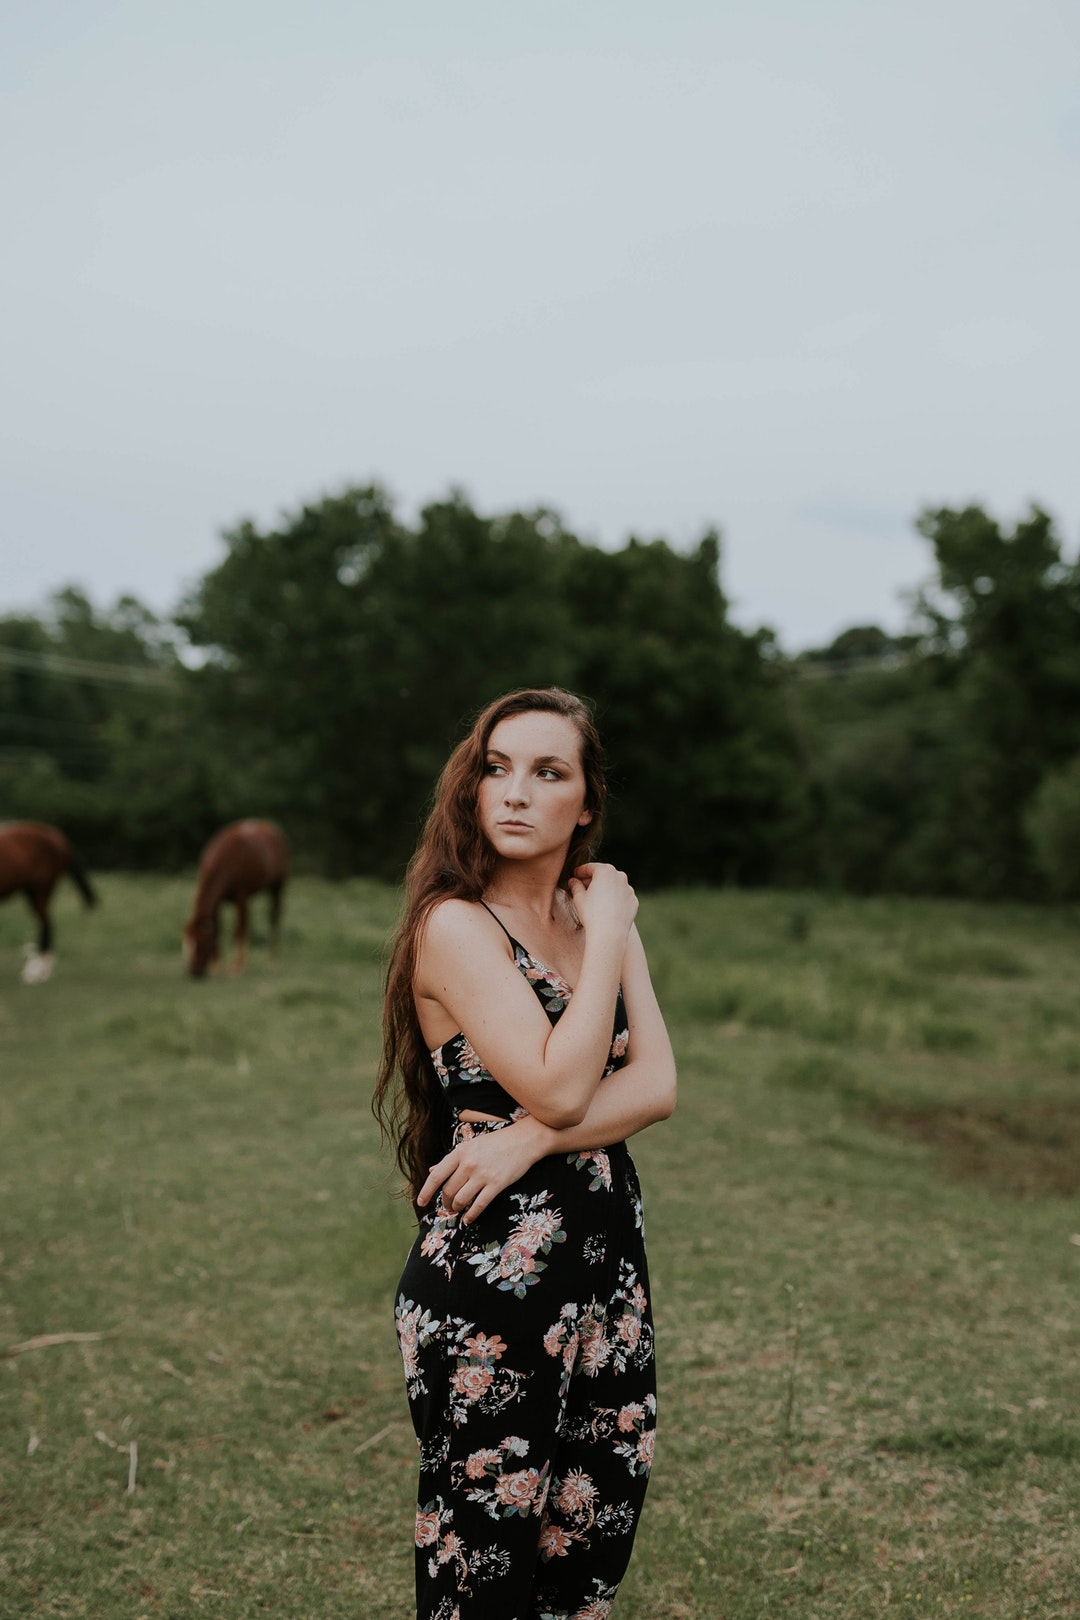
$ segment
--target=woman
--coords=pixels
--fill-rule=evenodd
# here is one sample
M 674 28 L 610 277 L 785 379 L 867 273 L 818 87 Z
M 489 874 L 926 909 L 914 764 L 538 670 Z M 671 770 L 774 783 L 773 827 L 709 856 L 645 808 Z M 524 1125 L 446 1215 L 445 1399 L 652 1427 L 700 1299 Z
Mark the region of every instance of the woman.
M 630 1553 L 652 1457 L 656 1409 L 652 1331 L 638 1182 L 623 1138 L 670 1114 L 675 1098 L 675 1065 L 634 922 L 638 902 L 623 873 L 588 859 L 599 837 L 605 794 L 598 737 L 585 704 L 566 691 L 516 691 L 488 706 L 450 758 L 408 875 L 407 902 L 387 978 L 385 1055 L 375 1096 L 420 1218 L 420 1231 L 401 1280 L 396 1314 L 412 1416 L 421 1452 L 416 1538 L 417 1620 L 599 1620 L 608 1615 Z

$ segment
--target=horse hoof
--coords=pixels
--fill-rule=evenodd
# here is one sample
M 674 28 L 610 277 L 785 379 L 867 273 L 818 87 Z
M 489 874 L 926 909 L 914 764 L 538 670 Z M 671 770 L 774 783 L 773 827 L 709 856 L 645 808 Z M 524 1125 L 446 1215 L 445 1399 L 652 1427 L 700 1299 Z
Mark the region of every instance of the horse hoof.
M 50 979 L 55 965 L 55 958 L 51 952 L 42 954 L 36 953 L 29 955 L 22 970 L 21 977 L 23 984 L 34 985 L 46 982 Z

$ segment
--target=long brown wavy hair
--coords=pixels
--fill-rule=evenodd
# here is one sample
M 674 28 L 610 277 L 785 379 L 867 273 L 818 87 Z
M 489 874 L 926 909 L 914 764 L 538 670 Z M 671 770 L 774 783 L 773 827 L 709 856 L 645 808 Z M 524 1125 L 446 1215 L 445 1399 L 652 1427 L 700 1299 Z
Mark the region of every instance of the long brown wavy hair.
M 575 867 L 591 859 L 600 839 L 606 793 L 601 743 L 589 708 L 582 699 L 560 688 L 513 690 L 486 707 L 452 753 L 436 785 L 432 806 L 406 875 L 404 913 L 391 947 L 384 1004 L 383 1053 L 372 1105 L 384 1137 L 391 1141 L 413 1205 L 431 1166 L 450 1149 L 452 1115 L 424 1040 L 415 1007 L 414 984 L 422 932 L 433 908 L 448 897 L 480 901 L 493 878 L 497 857 L 479 823 L 478 791 L 485 772 L 489 740 L 494 727 L 507 716 L 539 711 L 569 718 L 578 732 L 586 787 L 585 808 L 592 812 L 591 822 L 574 830 L 558 885 L 565 889 Z

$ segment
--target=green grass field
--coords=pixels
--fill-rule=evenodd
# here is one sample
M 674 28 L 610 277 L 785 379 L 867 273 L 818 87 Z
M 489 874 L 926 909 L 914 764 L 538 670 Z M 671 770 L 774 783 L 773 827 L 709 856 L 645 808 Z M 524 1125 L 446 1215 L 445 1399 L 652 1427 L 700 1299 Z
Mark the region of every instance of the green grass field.
M 645 1187 L 660 1359 L 661 1437 L 649 1504 L 614 1620 L 965 1616 L 1052 1620 L 1080 1614 L 1080 915 L 1033 909 L 725 893 L 649 896 L 639 918 L 680 1061 L 680 1108 L 634 1144 Z M 297 881 L 287 901 L 284 965 L 275 973 L 257 948 L 246 977 L 193 984 L 182 976 L 178 942 L 189 883 L 105 876 L 101 910 L 86 915 L 69 893 L 58 903 L 59 967 L 51 984 L 25 989 L 16 977 L 30 922 L 19 901 L 0 908 L 0 1409 L 0 1615 L 88 1617 L 269 1616 L 302 1620 L 409 1620 L 414 1452 L 392 1326 L 392 1291 L 411 1236 L 367 1107 L 378 1037 L 380 956 L 397 898 L 376 884 Z M 101 1338 L 9 1352 L 34 1336 L 72 1332 Z

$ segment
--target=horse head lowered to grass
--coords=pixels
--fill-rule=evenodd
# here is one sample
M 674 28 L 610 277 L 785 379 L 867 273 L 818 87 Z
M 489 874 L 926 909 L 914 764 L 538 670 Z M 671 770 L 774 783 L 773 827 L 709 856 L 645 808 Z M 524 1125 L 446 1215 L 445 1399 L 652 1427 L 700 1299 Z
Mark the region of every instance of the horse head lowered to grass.
M 281 829 L 272 822 L 260 820 L 241 820 L 225 827 L 208 842 L 200 861 L 196 893 L 192 913 L 184 929 L 184 946 L 187 971 L 194 977 L 203 977 L 219 955 L 219 910 L 225 902 L 236 906 L 235 971 L 242 971 L 246 961 L 248 904 L 250 897 L 265 890 L 269 894 L 271 945 L 275 958 L 278 952 L 282 895 L 289 868 L 289 846 Z
M 23 892 L 39 923 L 36 951 L 29 955 L 22 971 L 23 981 L 28 984 L 45 982 L 51 975 L 55 960 L 52 949 L 53 935 L 49 906 L 54 887 L 64 875 L 69 875 L 89 907 L 97 903 L 97 897 L 79 859 L 67 838 L 56 828 L 37 822 L 13 822 L 0 825 L 0 901 L 17 892 Z

